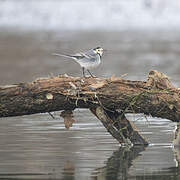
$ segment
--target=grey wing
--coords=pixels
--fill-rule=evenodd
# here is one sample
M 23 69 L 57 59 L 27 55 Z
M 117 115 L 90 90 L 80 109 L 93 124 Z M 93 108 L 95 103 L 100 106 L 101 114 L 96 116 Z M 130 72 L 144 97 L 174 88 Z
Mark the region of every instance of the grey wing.
M 89 51 L 85 51 L 87 52 L 81 52 L 73 55 L 73 57 L 77 59 L 77 60 L 86 58 L 87 59 L 95 58 L 94 57 L 95 55 L 91 52 Z
M 93 50 L 93 49 L 90 50 L 74 54 L 72 57 L 76 58 L 76 61 L 81 64 L 88 64 L 91 60 L 91 62 L 95 62 L 96 60 L 96 55 Z
M 88 58 L 85 57 L 81 59 L 77 60 L 76 61 L 81 65 L 79 66 L 83 67 L 87 69 L 90 69 L 96 67 L 100 64 L 100 60 L 98 56 L 95 55 L 94 57 Z
M 93 49 L 90 49 L 90 50 L 83 52 L 82 53 L 90 57 L 90 58 L 95 57 L 96 54 L 95 54 Z
M 78 53 L 73 55 L 73 56 L 78 57 L 80 57 L 78 58 L 79 60 L 81 56 L 83 58 L 91 58 L 95 56 L 95 54 L 93 50 L 94 49 L 89 49 L 91 50 L 80 52 Z
M 95 56 L 86 56 L 88 57 L 84 56 L 84 58 L 78 59 L 77 60 L 78 62 L 87 63 L 91 63 L 89 62 L 93 63 L 96 62 L 97 58 L 95 54 Z
M 71 56 L 75 58 L 77 59 L 77 60 L 85 58 L 85 55 L 81 53 L 77 53 Z

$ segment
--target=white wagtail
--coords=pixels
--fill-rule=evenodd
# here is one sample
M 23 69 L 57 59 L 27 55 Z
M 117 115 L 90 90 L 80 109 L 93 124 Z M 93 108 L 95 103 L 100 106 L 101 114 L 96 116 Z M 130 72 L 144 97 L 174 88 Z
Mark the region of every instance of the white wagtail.
M 82 68 L 83 75 L 85 78 L 85 68 L 91 76 L 94 77 L 90 71 L 89 69 L 92 69 L 96 67 L 101 63 L 101 59 L 103 52 L 103 48 L 99 47 L 96 47 L 96 48 L 88 50 L 88 51 L 77 53 L 73 55 L 62 54 L 58 53 L 54 53 L 51 55 L 61 56 L 71 58 L 75 60 Z

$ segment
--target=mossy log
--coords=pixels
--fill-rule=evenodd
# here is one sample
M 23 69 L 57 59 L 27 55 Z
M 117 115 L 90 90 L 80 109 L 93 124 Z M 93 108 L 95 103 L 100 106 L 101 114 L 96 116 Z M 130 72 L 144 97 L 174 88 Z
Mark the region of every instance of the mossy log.
M 123 134 L 125 138 L 134 132 L 135 129 L 131 123 L 123 116 L 127 113 L 143 113 L 155 117 L 165 118 L 175 122 L 179 122 L 180 116 L 180 90 L 172 85 L 168 77 L 162 73 L 152 70 L 149 74 L 147 81 L 132 81 L 120 78 L 121 77 L 101 78 L 92 78 L 72 77 L 64 75 L 61 75 L 57 77 L 41 78 L 29 83 L 22 83 L 14 85 L 0 87 L 0 117 L 16 116 L 64 110 L 73 110 L 76 108 L 88 108 L 100 119 L 101 117 L 96 112 L 100 106 L 103 114 L 112 120 L 107 122 L 107 124 L 113 123 L 114 128 L 118 131 L 125 127 L 116 123 L 122 120 L 122 122 L 131 128 Z M 139 135 L 139 141 L 133 141 L 129 136 L 129 138 L 132 143 L 136 142 L 142 144 L 141 138 Z M 119 140 L 122 144 L 125 140 Z M 144 140 L 143 144 L 148 144 Z

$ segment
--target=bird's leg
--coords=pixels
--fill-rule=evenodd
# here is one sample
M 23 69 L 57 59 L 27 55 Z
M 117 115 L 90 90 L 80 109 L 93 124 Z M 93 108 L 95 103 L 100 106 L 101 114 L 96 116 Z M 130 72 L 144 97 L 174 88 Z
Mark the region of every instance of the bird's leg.
M 88 73 L 92 76 L 91 77 L 95 78 L 96 76 L 93 75 L 89 70 L 90 69 L 87 69 Z
M 87 77 L 85 75 L 85 68 L 83 66 L 82 69 L 83 77 Z

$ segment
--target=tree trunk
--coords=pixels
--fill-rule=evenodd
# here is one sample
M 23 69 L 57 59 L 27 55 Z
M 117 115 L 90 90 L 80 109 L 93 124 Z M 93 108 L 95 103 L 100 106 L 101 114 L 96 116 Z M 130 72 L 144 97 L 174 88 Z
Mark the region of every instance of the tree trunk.
M 101 120 L 107 119 L 107 125 L 113 123 L 113 127 L 119 132 L 119 130 L 124 129 L 122 132 L 126 140 L 128 136 L 130 143 L 145 144 L 146 140 L 142 141 L 142 137 L 138 134 L 138 136 L 134 127 L 125 117 L 125 113 L 142 113 L 156 117 L 165 118 L 175 122 L 179 122 L 180 116 L 180 90 L 171 84 L 167 76 L 162 73 L 155 71 L 150 71 L 147 81 L 132 81 L 123 79 L 119 77 L 103 78 L 93 78 L 71 77 L 63 75 L 56 77 L 38 79 L 29 83 L 21 83 L 16 85 L 4 86 L 0 87 L 0 117 L 17 116 L 63 110 L 73 110 L 76 108 L 88 108 Z M 97 110 L 106 116 L 98 115 Z M 122 140 L 118 140 L 120 143 L 125 142 L 121 136 Z M 128 127 L 125 131 L 124 126 Z M 113 134 L 116 138 L 118 135 Z M 137 137 L 135 139 L 135 133 Z

